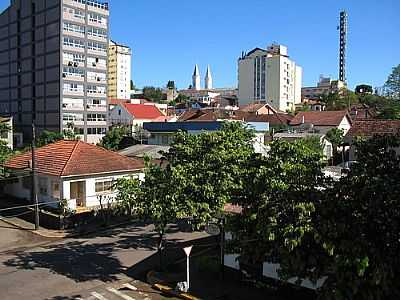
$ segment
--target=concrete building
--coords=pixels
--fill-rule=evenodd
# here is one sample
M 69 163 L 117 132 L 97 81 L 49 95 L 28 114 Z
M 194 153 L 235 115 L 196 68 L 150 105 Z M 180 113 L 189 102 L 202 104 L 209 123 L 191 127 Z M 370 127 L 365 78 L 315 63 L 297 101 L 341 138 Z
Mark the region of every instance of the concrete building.
M 107 131 L 107 61 L 109 12 L 107 2 L 92 0 L 54 0 L 50 1 L 40 0 L 11 0 L 10 6 L 0 14 L 0 114 L 8 114 L 14 117 L 15 130 L 23 132 L 25 139 L 31 140 L 31 127 L 34 120 L 39 133 L 45 129 L 59 132 L 72 123 L 75 131 L 81 139 L 90 143 L 97 143 Z
M 339 80 L 331 80 L 331 78 L 321 76 L 319 82 L 318 82 L 316 87 L 303 87 L 301 90 L 302 99 L 319 100 L 322 96 L 338 92 L 342 89 L 346 87 L 345 83 Z
M 266 49 L 256 48 L 248 53 L 243 53 L 238 62 L 238 70 L 239 104 L 241 105 L 249 103 L 264 102 L 282 111 L 294 111 L 295 105 L 301 102 L 302 68 L 289 58 L 288 54 L 287 47 L 280 45 L 273 44 Z
M 130 99 L 130 95 L 131 91 L 130 89 L 131 75 L 131 59 L 132 53 L 131 49 L 127 46 L 122 45 L 117 43 L 113 41 L 110 41 L 108 51 L 108 98 L 125 99 Z

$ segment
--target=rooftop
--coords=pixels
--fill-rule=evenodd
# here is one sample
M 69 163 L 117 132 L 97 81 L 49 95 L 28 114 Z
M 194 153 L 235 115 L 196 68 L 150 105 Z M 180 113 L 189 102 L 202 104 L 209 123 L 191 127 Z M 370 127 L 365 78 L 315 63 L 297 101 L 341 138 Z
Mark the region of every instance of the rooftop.
M 400 120 L 356 120 L 346 135 L 346 137 L 362 136 L 366 137 L 370 137 L 376 135 L 393 135 L 400 134 Z
M 136 119 L 153 119 L 162 120 L 159 118 L 165 118 L 165 115 L 154 105 L 136 104 L 126 103 L 122 103 L 122 104 L 131 115 Z
M 312 124 L 318 126 L 338 126 L 342 122 L 343 118 L 347 117 L 350 123 L 350 119 L 346 110 L 342 111 L 316 111 L 300 112 L 290 121 L 290 125 L 300 125 L 304 123 Z
M 138 144 L 126 148 L 118 152 L 119 154 L 130 157 L 138 157 L 143 158 L 144 156 L 148 156 L 154 159 L 160 159 L 164 156 L 160 153 L 163 152 L 168 152 L 170 148 L 169 146 L 155 145 Z
M 144 165 L 143 161 L 131 159 L 119 154 L 91 144 L 76 140 L 63 140 L 39 148 L 35 150 L 36 166 L 36 171 L 41 174 L 56 176 L 72 176 L 129 171 L 133 171 L 143 169 Z M 32 155 L 31 151 L 15 156 L 6 162 L 5 167 L 13 169 L 29 169 L 31 163 Z

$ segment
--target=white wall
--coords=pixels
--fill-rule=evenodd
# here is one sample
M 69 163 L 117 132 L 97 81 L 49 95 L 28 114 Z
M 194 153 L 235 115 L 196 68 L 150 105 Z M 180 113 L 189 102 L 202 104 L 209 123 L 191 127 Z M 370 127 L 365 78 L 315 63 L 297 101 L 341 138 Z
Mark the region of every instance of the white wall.
M 121 104 L 118 104 L 110 110 L 110 122 L 112 125 L 119 124 L 132 124 L 133 117 L 132 116 Z

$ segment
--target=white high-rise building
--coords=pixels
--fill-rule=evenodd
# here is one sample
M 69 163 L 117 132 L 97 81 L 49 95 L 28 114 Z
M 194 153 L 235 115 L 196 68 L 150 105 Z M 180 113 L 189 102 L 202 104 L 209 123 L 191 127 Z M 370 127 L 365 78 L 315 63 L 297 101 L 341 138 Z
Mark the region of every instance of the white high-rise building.
M 248 53 L 243 53 L 238 62 L 238 92 L 239 104 L 244 104 L 260 102 L 265 102 L 282 111 L 291 111 L 295 109 L 295 105 L 301 103 L 302 69 L 298 65 L 288 57 L 287 47 L 280 45 L 273 44 L 266 49 L 256 48 Z
M 201 85 L 200 81 L 201 81 L 199 69 L 197 63 L 195 66 L 194 72 L 192 78 L 192 89 L 196 90 L 200 90 L 201 89 Z
M 122 45 L 117 43 L 111 40 L 109 44 L 108 55 L 108 97 L 116 99 L 130 99 L 131 66 L 131 57 L 132 53 L 131 49 L 127 46 Z
M 213 83 L 210 67 L 208 64 L 205 78 L 205 89 L 208 90 L 214 89 L 213 88 Z

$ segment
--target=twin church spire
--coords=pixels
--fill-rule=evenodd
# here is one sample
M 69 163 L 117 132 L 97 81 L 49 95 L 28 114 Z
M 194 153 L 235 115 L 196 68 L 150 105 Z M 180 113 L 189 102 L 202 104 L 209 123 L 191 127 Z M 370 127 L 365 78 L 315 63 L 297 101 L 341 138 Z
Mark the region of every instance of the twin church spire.
M 196 63 L 192 79 L 192 89 L 197 90 L 201 90 L 201 81 L 199 69 L 198 65 Z M 211 89 L 213 88 L 213 84 L 210 66 L 208 64 L 205 79 L 205 89 Z

